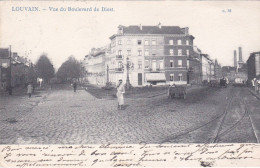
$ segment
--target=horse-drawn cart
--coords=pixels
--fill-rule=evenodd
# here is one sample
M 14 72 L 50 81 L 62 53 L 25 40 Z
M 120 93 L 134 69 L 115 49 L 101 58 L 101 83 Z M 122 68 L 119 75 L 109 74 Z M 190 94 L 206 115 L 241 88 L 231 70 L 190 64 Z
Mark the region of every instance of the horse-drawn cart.
M 176 97 L 186 99 L 186 93 L 187 95 L 186 90 L 186 86 L 182 85 L 176 86 L 178 85 L 172 85 L 174 86 L 170 86 L 168 90 L 168 98 L 171 98 L 172 99 Z

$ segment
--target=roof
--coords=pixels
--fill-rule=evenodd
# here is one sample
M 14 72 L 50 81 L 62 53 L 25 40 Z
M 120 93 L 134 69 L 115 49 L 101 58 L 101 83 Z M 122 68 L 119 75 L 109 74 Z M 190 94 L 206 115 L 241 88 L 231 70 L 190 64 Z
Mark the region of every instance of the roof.
M 0 48 L 0 58 L 8 58 L 9 56 L 9 49 L 6 49 Z
M 149 26 L 135 25 L 125 26 L 119 25 L 121 26 L 118 26 L 119 31 L 118 34 L 115 34 L 110 37 L 110 39 L 112 39 L 118 35 L 127 35 L 129 34 L 134 35 L 132 34 L 141 35 L 146 35 L 144 34 L 151 35 L 151 34 L 158 35 L 186 35 L 190 36 L 194 38 L 192 35 L 189 35 L 188 30 L 189 29 L 188 27 L 182 28 L 178 26 L 158 26 L 160 25 L 154 26 Z
M 126 34 L 185 34 L 179 26 L 161 26 L 161 28 L 160 28 L 157 26 L 130 26 L 126 27 L 123 27 L 123 33 Z

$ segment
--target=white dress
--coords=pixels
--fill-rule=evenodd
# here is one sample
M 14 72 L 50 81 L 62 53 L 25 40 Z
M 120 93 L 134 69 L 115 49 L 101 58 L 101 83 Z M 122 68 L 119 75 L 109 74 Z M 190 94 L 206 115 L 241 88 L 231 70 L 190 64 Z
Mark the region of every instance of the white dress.
M 123 84 L 119 84 L 121 85 L 117 88 L 117 94 L 118 104 L 120 105 L 124 105 L 124 98 L 123 94 L 125 93 L 125 89 Z

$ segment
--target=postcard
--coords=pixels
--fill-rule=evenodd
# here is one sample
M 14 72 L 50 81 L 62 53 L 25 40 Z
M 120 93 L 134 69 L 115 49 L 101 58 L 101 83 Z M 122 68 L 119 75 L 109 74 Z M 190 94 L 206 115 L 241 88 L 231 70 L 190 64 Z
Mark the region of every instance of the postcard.
M 260 1 L 0 1 L 0 167 L 6 168 L 13 167 L 21 168 L 34 167 L 234 167 L 260 167 L 260 148 L 259 144 L 260 126 Z

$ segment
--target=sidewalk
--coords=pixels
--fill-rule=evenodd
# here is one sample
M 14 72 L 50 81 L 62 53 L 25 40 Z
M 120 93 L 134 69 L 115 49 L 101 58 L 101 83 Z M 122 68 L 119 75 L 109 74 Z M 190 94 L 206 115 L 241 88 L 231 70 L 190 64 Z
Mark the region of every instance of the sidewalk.
M 248 87 L 248 89 L 252 95 L 254 95 L 259 101 L 260 99 L 260 92 L 258 93 L 255 92 L 254 88 L 250 87 Z

